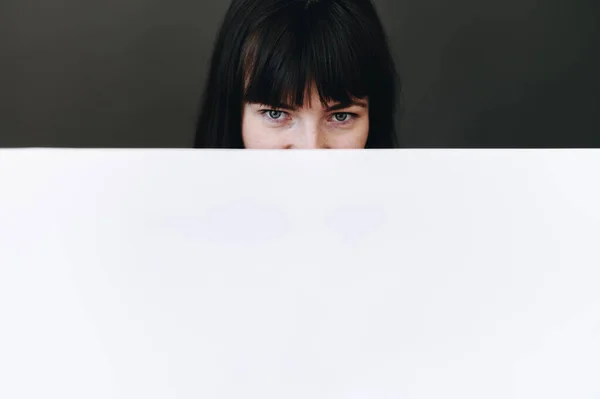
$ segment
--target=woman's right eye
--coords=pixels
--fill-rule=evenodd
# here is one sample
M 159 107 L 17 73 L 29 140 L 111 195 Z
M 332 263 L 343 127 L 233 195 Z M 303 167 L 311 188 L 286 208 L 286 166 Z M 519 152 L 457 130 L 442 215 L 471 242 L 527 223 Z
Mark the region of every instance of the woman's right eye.
M 285 119 L 286 113 L 286 112 L 280 110 L 270 109 L 264 109 L 259 112 L 264 116 L 270 121 L 277 122 L 281 122 Z
M 273 110 L 269 110 L 266 112 L 269 117 L 270 118 L 276 120 L 280 119 L 283 115 L 283 112 L 281 111 Z

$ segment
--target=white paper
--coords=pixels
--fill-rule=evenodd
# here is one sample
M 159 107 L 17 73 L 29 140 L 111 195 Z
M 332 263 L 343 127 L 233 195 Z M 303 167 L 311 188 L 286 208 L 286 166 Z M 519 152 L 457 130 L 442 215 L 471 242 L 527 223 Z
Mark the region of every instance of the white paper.
M 173 150 L 28 150 L 0 150 L 0 398 L 100 398 L 328 398 L 335 399 L 600 398 L 600 150 L 563 150 L 227 151 Z

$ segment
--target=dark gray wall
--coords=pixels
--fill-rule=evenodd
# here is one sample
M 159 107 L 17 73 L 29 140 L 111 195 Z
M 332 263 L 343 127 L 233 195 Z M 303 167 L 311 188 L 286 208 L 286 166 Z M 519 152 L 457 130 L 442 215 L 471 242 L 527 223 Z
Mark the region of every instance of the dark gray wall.
M 133 147 L 188 147 L 192 146 L 197 107 L 216 30 L 228 4 L 226 0 L 196 1 L 170 0 L 106 0 L 91 2 L 76 0 L 0 0 L 0 146 Z M 410 147 L 544 147 L 600 146 L 600 132 L 598 10 L 598 0 L 445 0 L 375 0 L 387 28 L 404 83 L 405 110 L 400 131 L 402 145 Z

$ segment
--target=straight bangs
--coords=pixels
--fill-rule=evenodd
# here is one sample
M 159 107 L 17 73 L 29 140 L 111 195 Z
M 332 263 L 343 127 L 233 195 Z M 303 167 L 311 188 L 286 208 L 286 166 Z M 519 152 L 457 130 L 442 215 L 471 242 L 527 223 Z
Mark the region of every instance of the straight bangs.
M 313 91 L 317 91 L 320 102 L 324 105 L 334 102 L 349 105 L 355 100 L 369 98 L 369 133 L 365 148 L 396 148 L 394 112 L 397 92 L 401 90 L 385 33 L 371 0 L 233 0 L 223 22 L 214 49 L 196 131 L 196 148 L 244 148 L 242 129 L 244 103 L 260 104 L 274 108 L 299 108 L 311 105 Z
M 327 6 L 323 3 L 310 4 L 298 2 L 298 6 L 282 8 L 279 12 L 274 12 L 264 19 L 249 33 L 243 47 L 239 68 L 239 72 L 244 79 L 243 101 L 275 107 L 283 106 L 302 107 L 306 103 L 310 105 L 310 91 L 316 88 L 321 102 L 324 106 L 330 102 L 349 103 L 354 99 L 363 99 L 378 90 L 374 77 L 381 76 L 381 71 L 377 71 L 377 58 L 371 47 L 368 30 L 354 13 L 340 5 Z

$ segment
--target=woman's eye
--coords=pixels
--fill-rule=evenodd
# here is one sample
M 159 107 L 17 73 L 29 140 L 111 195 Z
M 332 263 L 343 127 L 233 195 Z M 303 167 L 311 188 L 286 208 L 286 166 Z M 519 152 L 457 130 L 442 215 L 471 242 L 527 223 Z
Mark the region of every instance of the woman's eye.
M 335 121 L 338 122 L 344 122 L 348 121 L 351 117 L 351 115 L 347 113 L 335 113 L 333 116 Z
M 270 110 L 268 112 L 267 110 L 267 115 L 268 115 L 270 119 L 278 120 L 279 119 L 283 116 L 283 112 L 282 111 Z

